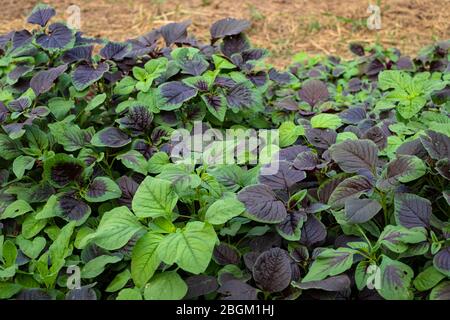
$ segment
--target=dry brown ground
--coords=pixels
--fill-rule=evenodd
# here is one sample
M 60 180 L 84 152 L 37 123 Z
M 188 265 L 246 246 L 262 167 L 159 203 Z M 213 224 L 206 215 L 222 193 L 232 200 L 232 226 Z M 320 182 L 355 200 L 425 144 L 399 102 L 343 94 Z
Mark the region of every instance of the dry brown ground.
M 191 31 L 199 37 L 207 39 L 210 23 L 227 16 L 250 19 L 253 25 L 249 35 L 254 45 L 269 48 L 272 54 L 270 61 L 279 66 L 286 65 L 293 54 L 300 51 L 333 54 L 349 57 L 347 48 L 350 41 L 379 42 L 388 46 L 395 46 L 407 54 L 414 54 L 421 47 L 434 41 L 450 38 L 450 0 L 381 0 L 382 30 L 372 31 L 366 27 L 368 0 L 231 0 L 137 0 L 43 0 L 57 8 L 59 18 L 64 18 L 65 10 L 70 4 L 76 4 L 81 8 L 82 30 L 90 36 L 105 36 L 113 40 L 122 40 L 136 36 L 166 23 L 188 19 L 192 19 Z M 25 26 L 24 19 L 38 1 L 28 0 L 0 0 L 1 15 L 0 33 Z

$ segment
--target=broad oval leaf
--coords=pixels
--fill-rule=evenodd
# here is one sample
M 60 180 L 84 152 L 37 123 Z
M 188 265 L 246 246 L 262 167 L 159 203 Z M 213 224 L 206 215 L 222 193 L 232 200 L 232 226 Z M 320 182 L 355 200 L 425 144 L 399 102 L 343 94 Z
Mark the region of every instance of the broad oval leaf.
M 234 197 L 227 197 L 223 199 L 220 199 L 214 202 L 207 210 L 205 216 L 205 220 L 214 225 L 218 225 L 226 223 L 229 220 L 239 215 L 245 211 L 245 206 L 233 196 Z
M 329 97 L 329 92 L 327 87 L 325 83 L 319 80 L 312 79 L 314 80 L 309 80 L 304 83 L 298 94 L 302 100 L 308 103 L 312 107 L 313 107 L 320 102 L 328 101 Z
M 56 13 L 55 9 L 45 4 L 38 4 L 38 5 L 34 7 L 30 15 L 27 19 L 27 22 L 31 24 L 36 24 L 42 26 L 40 27 L 44 27 L 52 17 L 56 15 Z
M 185 279 L 185 281 L 188 286 L 188 290 L 184 298 L 185 299 L 190 299 L 200 297 L 216 291 L 219 286 L 217 281 L 215 277 L 206 275 L 195 275 L 197 276 L 192 276 Z
M 109 66 L 106 62 L 101 62 L 95 67 L 88 64 L 81 64 L 76 67 L 72 74 L 72 82 L 76 90 L 80 91 L 84 90 L 94 83 L 102 78 L 105 73 L 109 70 Z
M 433 264 L 437 270 L 444 274 L 448 277 L 450 277 L 450 247 L 445 247 L 447 248 L 444 248 L 435 255 L 433 259 Z
M 75 39 L 71 29 L 68 28 L 65 24 L 61 23 L 52 23 L 48 28 L 48 33 L 39 35 L 36 38 L 36 43 L 43 48 L 49 50 L 61 49 L 66 48 L 69 44 L 73 43 Z
M 227 18 L 214 22 L 210 29 L 211 39 L 217 39 L 222 38 L 226 36 L 231 36 L 239 34 L 249 28 L 251 24 L 250 25 L 250 21 L 231 18 Z
M 131 142 L 131 138 L 124 132 L 117 128 L 113 127 L 109 127 L 101 130 L 94 135 L 91 140 L 91 144 L 98 147 L 104 147 L 119 148 L 125 146 Z
M 306 282 L 323 280 L 328 276 L 334 276 L 342 273 L 352 267 L 353 261 L 353 256 L 354 252 L 352 249 L 344 248 L 339 248 L 337 249 L 326 249 L 320 252 L 311 266 L 306 276 L 303 278 L 302 283 L 306 283 Z
M 84 196 L 85 199 L 90 202 L 101 202 L 113 199 L 119 198 L 121 195 L 121 190 L 118 186 L 114 181 L 107 177 L 96 177 L 89 185 Z
M 345 218 L 349 224 L 358 224 L 366 222 L 373 218 L 381 209 L 381 205 L 378 201 L 371 199 L 348 199 L 345 203 Z
M 276 230 L 281 236 L 287 240 L 292 241 L 296 241 L 300 240 L 301 236 L 301 229 L 303 225 L 304 221 L 306 221 L 307 217 L 305 212 L 301 211 L 293 211 L 288 213 L 284 221 L 276 225 Z
M 144 292 L 144 298 L 147 300 L 181 300 L 186 294 L 188 290 L 187 284 L 184 281 L 176 271 L 171 271 L 169 272 L 164 272 L 155 276 L 146 286 Z
M 172 233 L 168 235 L 163 239 L 158 247 L 157 252 L 161 260 L 168 265 L 175 263 L 182 269 L 195 274 L 199 274 L 205 271 L 210 262 L 215 244 L 219 241 L 213 227 L 209 224 L 198 221 L 193 221 L 187 223 L 183 229 L 178 229 L 176 233 Z
M 417 179 L 423 176 L 426 172 L 427 168 L 423 161 L 419 158 L 415 156 L 409 155 L 399 155 L 396 159 L 390 162 L 389 163 L 383 172 L 380 180 L 377 181 L 377 187 L 383 189 L 389 189 L 397 186 L 399 182 L 406 183 Z
M 189 100 L 197 95 L 198 89 L 187 85 L 182 82 L 178 81 L 171 81 L 173 82 L 168 82 L 164 84 L 159 87 L 162 96 L 167 104 L 175 106 L 174 108 L 176 108 L 184 102 Z
M 390 300 L 411 300 L 413 296 L 410 286 L 413 275 L 413 270 L 407 265 L 399 261 L 393 260 L 386 256 L 382 254 L 382 261 L 380 266 L 381 278 L 381 282 L 379 288 L 377 288 L 378 293 L 384 298 Z
M 280 223 L 286 218 L 287 212 L 284 204 L 282 201 L 278 200 L 274 192 L 266 185 L 258 184 L 260 185 L 253 185 L 243 188 L 238 194 L 238 200 L 244 203 L 247 210 L 246 214 L 253 220 L 260 222 L 271 223 Z
M 419 227 L 428 227 L 430 224 L 431 213 L 432 211 L 431 202 L 427 199 L 426 199 L 414 194 L 404 193 L 400 194 L 396 194 L 394 201 L 394 212 L 397 223 L 403 226 L 408 228 Z
M 279 248 L 274 248 L 262 253 L 256 260 L 252 270 L 253 276 L 258 286 L 265 291 L 270 293 L 283 291 L 290 284 L 292 273 L 290 263 L 291 263 L 287 253 L 283 250 Z
M 155 218 L 160 217 L 165 217 L 169 219 L 172 217 L 172 213 L 178 201 L 178 196 L 174 191 L 170 181 L 155 178 L 148 176 L 142 181 L 137 190 L 132 201 L 132 206 L 133 210 L 137 216 L 142 218 L 149 217 Z
M 131 263 L 131 276 L 136 286 L 142 288 L 152 277 L 154 273 L 157 269 L 161 262 L 157 253 L 157 249 L 160 242 L 164 239 L 163 235 L 151 232 L 148 232 L 137 241 L 134 247 L 132 252 Z
M 334 208 L 339 208 L 343 206 L 348 199 L 357 198 L 364 194 L 369 195 L 373 192 L 373 186 L 370 180 L 365 176 L 361 175 L 357 175 L 346 179 L 337 185 L 338 186 L 334 189 L 329 198 L 328 203 L 330 205 Z
M 306 178 L 306 173 L 293 167 L 289 162 L 285 161 L 277 161 L 279 162 L 274 162 L 261 168 L 259 179 L 260 183 L 268 186 L 273 190 L 281 190 L 288 189 Z
M 68 65 L 64 64 L 63 65 L 53 68 L 47 70 L 43 70 L 39 72 L 34 75 L 30 82 L 31 87 L 37 96 L 38 95 L 44 93 L 50 90 L 53 84 L 58 77 L 66 71 Z
M 347 140 L 339 144 L 333 146 L 330 150 L 331 157 L 340 167 L 344 172 L 355 173 L 367 171 L 374 172 L 378 159 L 378 147 L 370 140 Z
M 115 250 L 121 248 L 126 245 L 129 240 L 137 233 L 143 230 L 143 226 L 139 222 L 136 216 L 125 206 L 121 206 L 113 209 L 103 214 L 101 221 L 95 233 L 91 234 L 82 240 L 86 243 L 92 241 L 98 246 L 108 250 Z
M 240 254 L 238 250 L 234 247 L 225 243 L 220 243 L 219 245 L 214 248 L 213 255 L 213 260 L 220 265 L 239 264 L 240 262 Z

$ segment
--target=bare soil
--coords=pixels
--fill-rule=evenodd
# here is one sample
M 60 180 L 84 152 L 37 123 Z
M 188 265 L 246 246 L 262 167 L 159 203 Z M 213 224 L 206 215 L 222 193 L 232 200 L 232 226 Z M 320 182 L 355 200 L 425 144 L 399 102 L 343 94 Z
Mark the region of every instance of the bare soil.
M 371 43 L 378 42 L 387 46 L 395 46 L 405 53 L 412 55 L 420 48 L 437 40 L 450 39 L 450 0 L 373 0 L 372 3 L 380 5 L 382 26 L 381 30 L 369 30 L 366 24 L 369 1 L 359 0 L 238 0 L 141 0 L 137 1 L 129 0 L 53 0 L 44 2 L 51 4 L 57 9 L 59 19 L 63 19 L 67 16 L 66 9 L 70 4 L 77 4 L 81 9 L 82 29 L 87 35 L 103 37 L 118 41 L 138 36 L 164 24 L 188 19 L 192 20 L 191 31 L 200 38 L 207 39 L 209 34 L 209 27 L 214 21 L 226 17 L 246 18 L 252 21 L 253 27 L 249 34 L 254 45 L 270 49 L 271 53 L 270 62 L 278 66 L 287 66 L 293 54 L 302 51 L 338 55 L 349 58 L 348 45 L 351 41 L 357 41 Z M 0 5 L 2 12 L 0 20 L 0 33 L 26 27 L 25 18 L 38 1 L 26 0 L 0 0 Z

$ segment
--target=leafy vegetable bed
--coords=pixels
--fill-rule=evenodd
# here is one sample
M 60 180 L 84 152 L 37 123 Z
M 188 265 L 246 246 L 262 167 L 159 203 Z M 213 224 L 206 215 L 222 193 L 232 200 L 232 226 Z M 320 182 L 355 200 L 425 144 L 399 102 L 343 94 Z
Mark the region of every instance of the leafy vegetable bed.
M 88 38 L 61 23 L 48 23 L 55 12 L 49 6 L 38 5 L 27 20 L 36 26 L 32 31 L 22 30 L 0 36 L 0 299 L 378 299 L 450 299 L 450 187 L 450 87 L 449 40 L 424 48 L 414 60 L 400 54 L 399 50 L 351 44 L 354 60 L 298 54 L 287 71 L 276 70 L 263 62 L 268 51 L 252 47 L 243 33 L 251 26 L 244 20 L 224 19 L 211 26 L 211 43 L 203 44 L 187 33 L 188 22 L 170 24 L 122 44 Z M 176 145 L 171 137 L 175 129 L 193 130 L 196 121 L 202 121 L 202 133 L 211 127 L 237 135 L 240 129 L 279 129 L 278 145 L 265 140 L 266 155 L 254 164 L 255 154 L 249 151 L 235 164 L 175 162 L 170 156 Z M 264 171 L 272 165 L 278 169 L 270 174 Z

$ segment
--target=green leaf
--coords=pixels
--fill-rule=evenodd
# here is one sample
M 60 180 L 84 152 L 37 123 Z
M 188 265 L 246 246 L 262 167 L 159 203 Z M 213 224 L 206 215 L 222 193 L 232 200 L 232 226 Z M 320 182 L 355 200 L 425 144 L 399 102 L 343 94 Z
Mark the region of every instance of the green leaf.
M 408 248 L 408 244 L 413 244 L 422 242 L 427 240 L 427 232 L 425 228 L 420 227 L 410 228 L 410 229 L 400 226 L 387 225 L 384 229 L 379 238 L 377 243 L 382 245 L 386 247 L 390 250 L 394 252 L 399 253 L 405 252 Z
M 0 134 L 0 157 L 6 160 L 10 160 L 15 158 L 21 155 L 22 151 L 20 151 L 21 146 L 19 142 L 15 140 L 11 139 L 11 138 L 4 134 Z
M 171 182 L 161 179 L 155 178 L 147 176 L 139 186 L 132 200 L 132 208 L 136 215 L 137 216 L 143 218 L 150 217 L 155 218 L 160 217 L 164 217 L 171 219 L 173 210 L 177 204 L 178 198 L 172 187 Z
M 89 102 L 85 109 L 87 111 L 91 111 L 103 104 L 106 99 L 107 95 L 104 93 L 97 95 L 90 101 Z
M 207 210 L 205 216 L 205 220 L 214 225 L 218 225 L 223 224 L 245 211 L 245 207 L 241 201 L 237 200 L 235 193 L 232 197 L 227 197 L 224 199 L 220 199 L 214 202 Z
M 0 218 L 0 220 L 10 218 L 15 218 L 29 212 L 33 211 L 33 209 L 26 201 L 22 200 L 17 200 L 7 206 Z
M 49 250 L 50 257 L 52 261 L 62 260 L 66 258 L 70 253 L 72 249 L 69 246 L 71 237 L 73 233 L 76 223 L 77 222 L 73 221 L 64 226 L 60 231 L 54 242 L 50 245 Z
M 149 232 L 143 236 L 139 239 L 134 247 L 132 252 L 131 263 L 131 276 L 133 280 L 137 287 L 144 287 L 147 282 L 151 279 L 154 273 L 157 269 L 161 262 L 161 261 L 157 253 L 157 249 L 159 244 L 165 238 L 160 234 Z
M 139 152 L 135 150 L 129 150 L 129 151 L 123 154 L 117 156 L 116 159 L 120 160 L 124 166 L 134 171 L 142 174 L 145 175 L 147 174 L 147 161 L 143 155 Z
M 79 128 L 79 126 L 74 124 L 62 121 L 54 123 L 48 125 L 51 133 L 58 143 L 63 146 L 65 150 L 70 152 L 78 150 L 82 148 L 87 144 L 86 137 L 86 131 Z
M 47 219 L 42 219 L 38 220 L 36 215 L 38 214 L 34 213 L 29 215 L 25 218 L 25 219 L 22 224 L 22 229 L 21 233 L 24 238 L 27 239 L 33 238 L 35 236 L 45 227 L 47 223 Z
M 90 184 L 87 189 L 83 196 L 88 202 L 103 202 L 109 200 L 118 198 L 121 196 L 122 192 L 118 185 L 114 181 L 107 177 L 96 177 Z
M 0 299 L 8 299 L 12 297 L 19 292 L 22 288 L 22 286 L 18 284 L 14 283 L 0 282 Z
M 322 128 L 327 129 L 325 128 L 336 129 L 343 125 L 341 118 L 338 115 L 334 114 L 321 113 L 323 114 L 314 115 L 311 119 L 311 126 L 314 128 Z
M 211 259 L 215 244 L 219 241 L 213 227 L 210 224 L 197 221 L 193 222 L 188 222 L 183 229 L 177 229 L 177 232 L 167 235 L 162 241 L 158 247 L 157 251 L 158 255 L 163 262 L 169 265 L 177 263 L 179 267 L 186 271 L 196 274 L 199 274 L 205 271 L 208 266 Z
M 2 252 L 3 250 L 2 255 L 3 262 L 5 267 L 15 266 L 16 259 L 18 254 L 17 249 L 15 245 L 12 241 L 8 240 L 7 240 L 3 243 Z
M 318 255 L 313 263 L 310 267 L 309 271 L 305 277 L 303 278 L 302 282 L 315 281 L 322 280 L 329 276 L 334 276 L 342 273 L 352 267 L 353 261 L 353 255 L 355 252 L 354 250 L 346 248 L 340 248 L 336 249 L 325 249 Z
M 399 104 L 397 109 L 401 116 L 406 119 L 409 119 L 416 115 L 425 105 L 427 101 L 427 99 L 419 96 L 409 100 L 405 101 L 403 101 Z
M 35 159 L 29 156 L 24 156 L 22 155 L 14 159 L 13 166 L 13 171 L 19 180 L 20 179 L 22 178 L 26 170 L 29 170 L 33 168 L 35 161 Z
M 429 290 L 438 284 L 442 279 L 446 278 L 446 276 L 437 270 L 434 266 L 430 266 L 423 271 L 417 275 L 413 282 L 415 288 L 420 291 L 425 291 Z
M 114 88 L 114 93 L 120 95 L 127 95 L 133 92 L 135 86 L 137 82 L 136 80 L 129 76 L 127 76 L 120 80 Z
M 149 173 L 156 174 L 160 173 L 165 165 L 169 163 L 169 157 L 167 153 L 163 152 L 157 152 L 148 160 L 147 164 L 147 168 Z
M 405 73 L 400 72 L 402 71 L 392 70 L 387 70 L 380 72 L 378 76 L 378 87 L 382 90 L 386 90 L 391 88 L 393 89 L 402 87 L 402 85 L 410 79 L 410 76 L 406 77 L 408 75 Z
M 295 143 L 295 142 L 299 136 L 304 134 L 304 130 L 303 126 L 299 125 L 297 125 L 293 122 L 292 121 L 288 121 L 282 123 L 279 128 L 279 146 L 282 147 L 286 147 L 291 145 Z
M 218 69 L 235 69 L 236 67 L 235 65 L 223 57 L 215 54 L 212 56 L 216 71 Z
M 351 132 L 341 132 L 337 134 L 336 140 L 336 144 L 337 144 L 346 140 L 357 140 L 358 138 L 355 133 Z
M 58 216 L 62 215 L 61 214 L 61 210 L 59 210 L 58 203 L 58 197 L 55 195 L 51 195 L 42 209 L 36 214 L 35 219 L 38 220 L 50 218 Z
M 127 283 L 130 280 L 131 276 L 129 269 L 125 269 L 125 270 L 118 274 L 116 276 L 111 282 L 105 290 L 107 292 L 115 292 L 121 290 Z
M 86 244 L 87 242 L 92 240 L 97 245 L 108 250 L 115 250 L 123 247 L 135 234 L 144 229 L 142 225 L 139 222 L 136 216 L 125 206 L 121 206 L 104 213 L 96 232 L 85 237 L 80 245 Z
M 144 296 L 146 300 L 180 300 L 186 295 L 188 288 L 187 284 L 183 280 L 175 271 L 170 272 L 165 272 L 157 275 L 145 286 Z
M 81 277 L 84 279 L 89 279 L 94 278 L 103 273 L 107 264 L 111 264 L 116 263 L 122 259 L 121 257 L 115 256 L 103 255 L 95 258 L 86 263 L 84 267 L 82 268 L 81 273 Z
M 46 245 L 46 239 L 43 237 L 37 237 L 35 238 L 31 241 L 26 239 L 21 235 L 20 235 L 16 238 L 16 242 L 22 252 L 27 256 L 32 259 L 36 259 L 45 247 Z
M 60 97 L 54 97 L 56 98 L 51 98 L 48 102 L 48 107 L 57 120 L 62 120 L 68 113 L 71 109 L 75 107 L 74 101 L 65 99 Z
M 414 273 L 412 269 L 407 265 L 399 261 L 393 260 L 386 256 L 382 254 L 382 261 L 380 266 L 381 276 L 381 283 L 378 289 L 376 286 L 376 288 L 379 294 L 384 298 L 388 300 L 411 300 L 413 297 L 410 287 L 411 281 Z
M 127 288 L 120 291 L 116 299 L 117 300 L 142 300 L 142 296 L 139 289 L 135 288 L 132 289 L 128 288 Z

